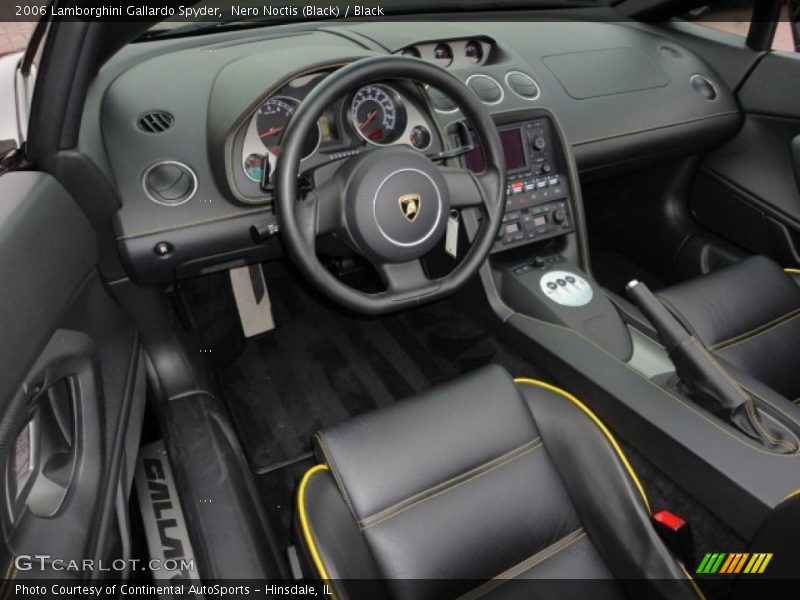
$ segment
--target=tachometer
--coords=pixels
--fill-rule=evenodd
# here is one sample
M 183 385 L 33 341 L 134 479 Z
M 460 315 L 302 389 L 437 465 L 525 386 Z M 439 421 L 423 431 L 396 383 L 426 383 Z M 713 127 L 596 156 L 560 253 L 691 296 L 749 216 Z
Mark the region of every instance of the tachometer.
M 280 152 L 280 147 L 286 127 L 300 105 L 299 101 L 293 98 L 285 97 L 273 97 L 263 104 L 256 115 L 256 131 L 263 144 L 276 158 Z M 302 148 L 302 157 L 306 158 L 314 153 L 320 141 L 319 127 L 312 129 L 304 141 Z
M 356 130 L 365 140 L 377 144 L 387 144 L 393 142 L 404 132 L 406 125 L 406 113 L 404 105 L 398 95 L 390 88 L 383 85 L 375 84 L 363 87 L 356 92 L 351 103 L 351 112 L 353 125 Z

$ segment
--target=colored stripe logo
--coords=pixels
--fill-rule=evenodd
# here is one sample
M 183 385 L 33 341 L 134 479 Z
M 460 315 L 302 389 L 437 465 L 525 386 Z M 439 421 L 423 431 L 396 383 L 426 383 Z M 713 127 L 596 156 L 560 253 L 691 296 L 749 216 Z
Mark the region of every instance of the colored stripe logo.
M 767 566 L 773 557 L 773 553 L 706 553 L 696 570 L 696 574 L 763 574 Z

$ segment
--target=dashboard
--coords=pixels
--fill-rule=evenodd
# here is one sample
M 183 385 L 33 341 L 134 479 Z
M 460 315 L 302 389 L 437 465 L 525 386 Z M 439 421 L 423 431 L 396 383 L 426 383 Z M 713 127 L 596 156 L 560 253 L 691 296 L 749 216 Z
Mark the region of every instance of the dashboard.
M 279 157 L 283 131 L 300 103 L 326 75 L 363 57 L 398 54 L 434 63 L 459 78 L 480 98 L 501 129 L 515 123 L 544 123 L 540 137 L 558 147 L 552 167 L 561 175 L 577 211 L 569 225 L 580 225 L 580 177 L 604 173 L 683 151 L 701 152 L 718 144 L 737 130 L 741 117 L 736 101 L 722 79 L 698 56 L 672 40 L 620 23 L 566 22 L 424 22 L 404 24 L 384 21 L 282 26 L 128 45 L 104 65 L 94 80 L 87 99 L 79 147 L 117 191 L 119 208 L 112 220 L 117 246 L 129 273 L 141 284 L 160 284 L 279 255 L 279 244 L 257 244 L 248 232 L 252 225 L 273 218 L 270 176 Z M 464 142 L 451 134 L 464 119 L 446 95 L 406 80 L 380 81 L 353 91 L 327 108 L 307 140 L 301 175 L 325 179 L 348 155 L 383 145 L 407 145 L 431 157 Z M 518 174 L 523 186 L 550 185 L 527 144 L 526 165 Z

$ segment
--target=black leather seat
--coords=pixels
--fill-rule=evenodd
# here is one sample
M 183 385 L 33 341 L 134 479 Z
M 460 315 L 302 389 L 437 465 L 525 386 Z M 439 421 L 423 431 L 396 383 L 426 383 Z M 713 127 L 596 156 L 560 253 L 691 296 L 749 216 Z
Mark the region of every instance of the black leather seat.
M 800 354 L 800 280 L 798 272 L 785 271 L 767 257 L 753 256 L 733 265 L 661 291 L 657 294 L 662 301 L 726 366 L 734 377 L 749 384 L 748 380 L 753 379 L 796 403 L 800 400 L 800 371 L 797 367 L 797 358 Z
M 357 418 L 314 436 L 315 453 L 321 464 L 308 471 L 298 487 L 296 521 L 298 539 L 316 575 L 332 583 L 336 597 L 447 598 L 489 596 L 493 597 L 698 598 L 698 592 L 682 565 L 672 556 L 652 527 L 645 492 L 611 434 L 589 410 L 571 395 L 540 382 L 513 379 L 502 369 L 492 365 L 412 399 Z

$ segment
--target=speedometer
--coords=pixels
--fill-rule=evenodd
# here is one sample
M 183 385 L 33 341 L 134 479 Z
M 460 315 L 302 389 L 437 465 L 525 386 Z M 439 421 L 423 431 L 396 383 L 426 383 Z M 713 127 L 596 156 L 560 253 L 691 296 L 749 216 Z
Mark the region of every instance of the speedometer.
M 299 101 L 293 98 L 285 97 L 273 97 L 263 104 L 256 115 L 256 131 L 262 143 L 276 158 L 280 152 L 280 147 L 286 127 L 300 105 Z M 306 158 L 314 153 L 320 141 L 319 126 L 311 130 L 303 142 L 302 151 L 302 157 Z
M 406 126 L 406 113 L 405 108 L 401 100 L 394 90 L 378 83 L 360 88 L 353 97 L 351 104 L 351 118 L 355 129 L 365 140 L 379 145 L 388 144 L 398 139 L 404 131 Z

